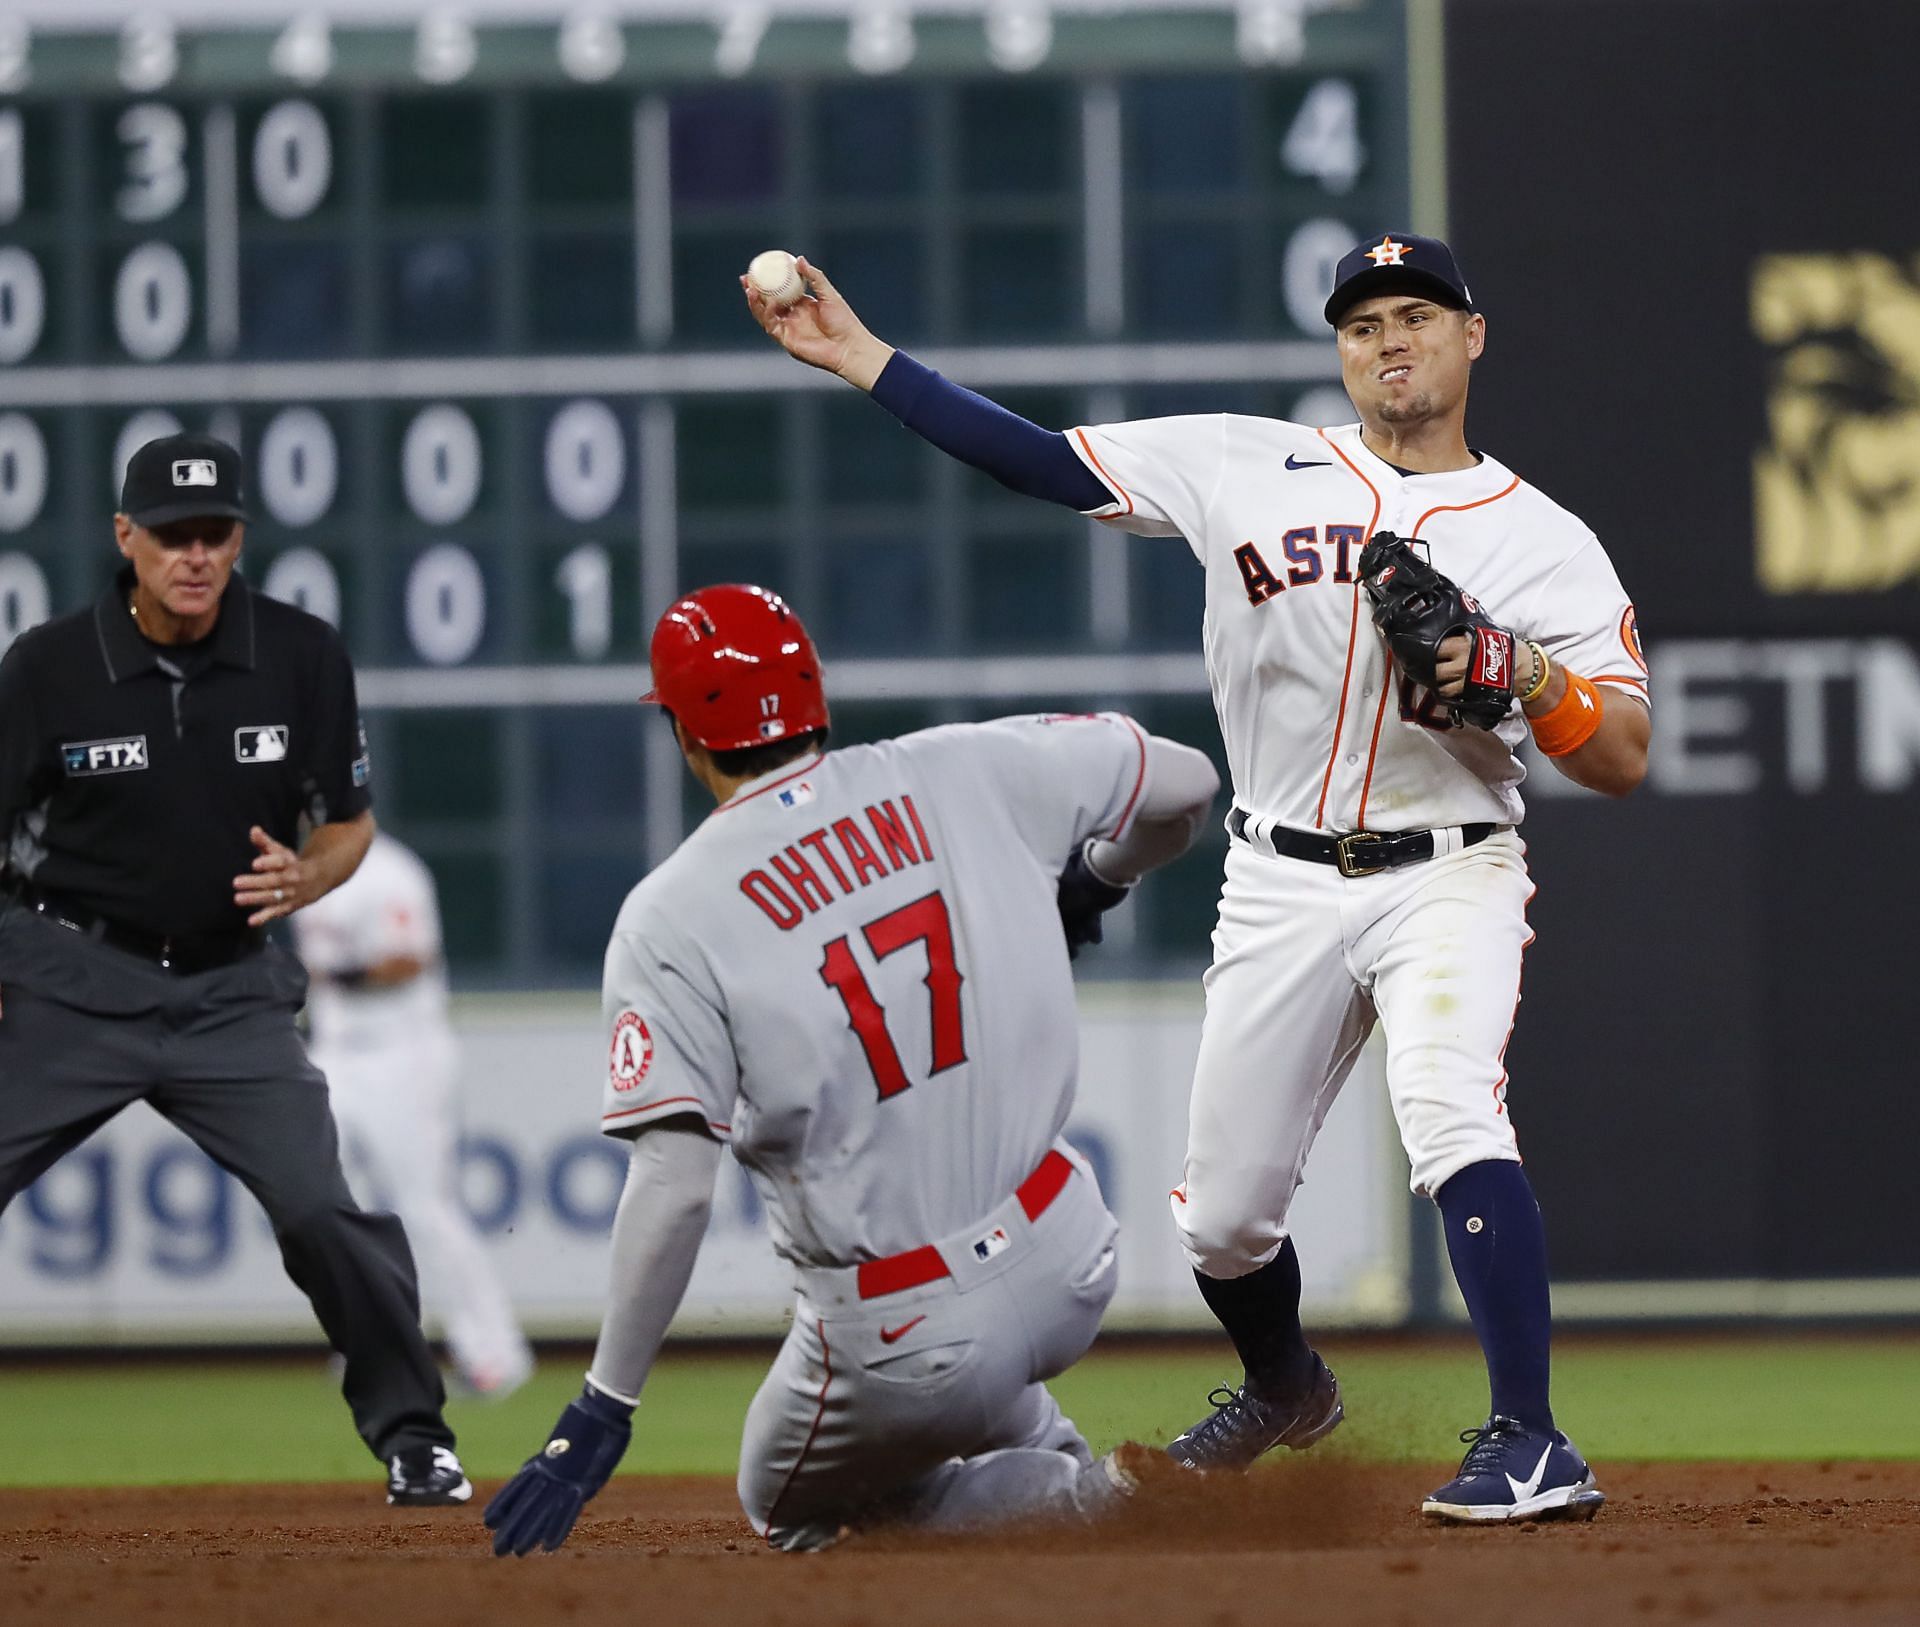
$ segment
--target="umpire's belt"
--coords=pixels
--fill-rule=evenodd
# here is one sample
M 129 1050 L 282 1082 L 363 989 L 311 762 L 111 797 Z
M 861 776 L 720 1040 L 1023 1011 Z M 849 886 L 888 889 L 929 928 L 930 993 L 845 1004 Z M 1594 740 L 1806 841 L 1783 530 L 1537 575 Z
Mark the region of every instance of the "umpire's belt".
M 859 1263 L 855 1271 L 859 1299 L 871 1299 L 918 1287 L 953 1275 L 940 1246 L 930 1244 L 883 1258 Z M 1015 1199 L 1030 1224 L 1052 1204 L 1075 1169 L 1071 1161 L 1056 1149 L 1049 1152 L 1016 1190 Z M 972 1249 L 984 1264 L 1013 1241 L 989 1218 L 973 1230 L 943 1245 L 948 1248 Z
M 5 889 L 26 908 L 68 930 L 135 955 L 173 973 L 184 975 L 224 966 L 258 952 L 266 942 L 264 931 L 242 928 L 230 932 L 183 935 L 160 935 L 98 914 L 67 895 L 18 880 Z
M 1415 863 L 1471 847 L 1509 826 L 1484 823 L 1393 833 L 1358 831 L 1338 836 L 1300 831 L 1252 815 L 1235 805 L 1225 821 L 1231 835 L 1273 855 L 1335 865 L 1344 876 L 1362 876 Z

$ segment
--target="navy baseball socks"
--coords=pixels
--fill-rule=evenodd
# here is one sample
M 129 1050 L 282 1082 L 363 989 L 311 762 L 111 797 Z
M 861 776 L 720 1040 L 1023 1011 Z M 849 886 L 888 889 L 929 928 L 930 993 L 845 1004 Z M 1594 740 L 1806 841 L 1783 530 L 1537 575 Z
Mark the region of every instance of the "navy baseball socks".
M 1544 1223 L 1529 1181 L 1518 1163 L 1498 1159 L 1469 1166 L 1448 1180 L 1434 1198 L 1444 1221 L 1450 1261 L 1486 1359 L 1491 1399 L 1489 1422 L 1460 1436 L 1469 1448 L 1454 1479 L 1424 1500 L 1424 1514 L 1474 1524 L 1558 1517 L 1591 1518 L 1604 1499 L 1585 1460 L 1554 1424 L 1549 1398 L 1551 1315 Z
M 1194 1272 L 1202 1296 L 1233 1341 L 1246 1373 L 1240 1389 L 1221 1387 L 1208 1396 L 1214 1411 L 1168 1445 L 1167 1454 L 1185 1467 L 1197 1469 L 1244 1469 L 1277 1445 L 1303 1450 L 1332 1431 L 1342 1421 L 1343 1409 L 1337 1378 L 1308 1344 L 1299 1318 L 1301 1275 L 1295 1244 L 1287 1237 L 1273 1260 L 1243 1277 L 1227 1279 Z

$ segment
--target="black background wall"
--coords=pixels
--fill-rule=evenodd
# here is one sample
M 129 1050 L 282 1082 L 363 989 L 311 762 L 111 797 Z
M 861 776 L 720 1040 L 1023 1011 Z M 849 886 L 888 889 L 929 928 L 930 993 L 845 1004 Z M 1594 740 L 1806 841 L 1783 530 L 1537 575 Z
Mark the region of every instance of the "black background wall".
M 1920 1101 L 1910 1036 L 1920 995 L 1913 923 L 1920 910 L 1920 831 L 1909 755 L 1920 756 L 1920 602 L 1915 569 L 1892 555 L 1880 582 L 1771 591 L 1758 568 L 1754 460 L 1779 431 L 1768 407 L 1830 414 L 1817 447 L 1844 421 L 1869 531 L 1919 532 L 1920 435 L 1920 106 L 1908 70 L 1920 56 L 1920 6 L 1853 0 L 1451 0 L 1448 17 L 1450 231 L 1489 323 L 1489 351 L 1475 378 L 1471 436 L 1596 527 L 1634 598 L 1654 669 L 1660 751 L 1651 784 L 1627 802 L 1537 797 L 1527 827 L 1539 892 L 1521 1016 L 1511 1050 L 1511 1101 L 1563 1278 L 1920 1275 L 1920 1235 L 1908 1204 Z M 1754 314 L 1756 267 L 1773 255 L 1814 257 L 1819 278 L 1865 262 L 1892 267 L 1886 296 L 1820 323 L 1797 355 L 1763 343 Z M 1785 368 L 1796 369 L 1797 400 L 1780 396 Z

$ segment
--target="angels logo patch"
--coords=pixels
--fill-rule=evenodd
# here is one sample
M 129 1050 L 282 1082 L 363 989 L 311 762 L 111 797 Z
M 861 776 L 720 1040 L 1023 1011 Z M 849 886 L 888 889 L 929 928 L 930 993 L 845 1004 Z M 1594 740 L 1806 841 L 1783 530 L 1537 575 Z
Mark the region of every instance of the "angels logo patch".
M 609 1067 L 609 1083 L 615 1092 L 625 1092 L 634 1089 L 645 1079 L 654 1056 L 654 1046 L 648 1027 L 636 1012 L 622 1011 L 614 1022 Z

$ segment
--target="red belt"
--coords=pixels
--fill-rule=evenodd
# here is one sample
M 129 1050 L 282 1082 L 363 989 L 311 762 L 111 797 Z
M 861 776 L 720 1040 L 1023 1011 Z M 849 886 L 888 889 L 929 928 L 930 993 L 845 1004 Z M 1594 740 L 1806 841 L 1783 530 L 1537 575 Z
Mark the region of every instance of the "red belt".
M 860 1299 L 869 1299 L 904 1291 L 951 1275 L 948 1266 L 936 1247 L 928 1245 L 858 1265 L 857 1286 Z M 1049 1152 L 1016 1190 L 1016 1196 L 1029 1221 L 1034 1221 L 1047 1209 L 1064 1186 L 1074 1167 L 1057 1149 Z

